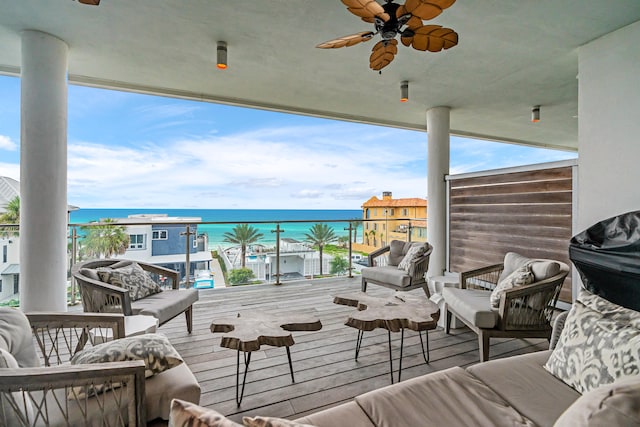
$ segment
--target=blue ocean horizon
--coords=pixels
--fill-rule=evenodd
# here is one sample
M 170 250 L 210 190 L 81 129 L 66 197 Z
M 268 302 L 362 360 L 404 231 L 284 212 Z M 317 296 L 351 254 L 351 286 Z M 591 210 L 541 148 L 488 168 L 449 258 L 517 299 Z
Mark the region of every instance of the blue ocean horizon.
M 292 223 L 281 223 L 281 227 L 284 231 L 279 237 L 304 241 L 305 235 L 316 222 L 325 221 L 338 221 L 326 223 L 334 229 L 336 236 L 348 236 L 348 220 L 362 219 L 362 211 L 358 210 L 266 209 L 209 209 L 115 208 L 81 208 L 70 213 L 70 224 L 85 224 L 110 218 L 115 219 L 126 218 L 130 215 L 143 214 L 165 214 L 169 217 L 196 217 L 201 218 L 201 222 L 229 222 L 233 224 L 198 224 L 198 233 L 207 233 L 209 240 L 209 249 L 215 249 L 219 246 L 227 247 L 231 245 L 224 241 L 223 233 L 232 231 L 233 227 L 239 223 L 268 222 L 251 224 L 264 235 L 257 244 L 274 245 L 276 240 L 276 233 L 272 232 L 277 222 L 288 221 L 304 221 Z M 360 229 L 358 235 L 363 231 Z

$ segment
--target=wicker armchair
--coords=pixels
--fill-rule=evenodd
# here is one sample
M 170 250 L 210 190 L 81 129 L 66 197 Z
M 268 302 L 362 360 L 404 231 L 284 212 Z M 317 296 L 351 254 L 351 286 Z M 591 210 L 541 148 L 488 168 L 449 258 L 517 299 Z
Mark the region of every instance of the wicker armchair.
M 67 362 L 90 341 L 89 331 L 109 331 L 116 338 L 124 337 L 124 316 L 115 314 L 98 315 L 81 313 L 68 314 L 52 313 L 24 314 L 16 309 L 0 308 L 0 355 L 2 360 L 0 372 L 0 425 L 15 426 L 88 426 L 99 425 L 124 426 L 146 426 L 145 401 L 145 361 L 110 362 L 85 365 L 61 365 Z M 104 388 L 109 391 L 92 394 L 94 389 Z M 120 384 L 112 388 L 111 384 Z
M 430 296 L 429 290 L 425 276 L 428 268 L 429 260 L 433 248 L 429 243 L 423 242 L 406 242 L 395 240 L 390 242 L 390 245 L 383 247 L 373 252 L 368 255 L 369 267 L 363 268 L 361 272 L 362 276 L 362 280 L 361 291 L 366 292 L 367 284 L 371 283 L 396 290 L 405 291 L 422 288 L 427 296 Z M 421 256 L 412 260 L 409 264 L 407 271 L 398 267 L 406 254 L 414 246 L 426 248 Z
M 102 259 L 75 264 L 72 268 L 72 274 L 79 285 L 84 311 L 97 313 L 114 312 L 121 313 L 127 316 L 139 314 L 157 317 L 160 325 L 162 325 L 180 314 L 185 313 L 186 322 L 188 333 L 192 333 L 192 305 L 199 299 L 198 290 L 194 289 L 179 289 L 179 272 L 152 264 L 135 261 L 143 269 L 150 274 L 153 279 L 159 283 L 159 278 L 163 276 L 165 283 L 171 281 L 171 288 L 166 289 L 159 293 L 151 295 L 136 301 L 132 301 L 127 289 L 100 281 L 96 269 L 102 267 L 107 267 L 132 261 L 113 259 Z
M 536 260 L 540 267 L 533 266 L 535 280 L 532 284 L 508 289 L 501 294 L 499 308 L 492 308 L 490 302 L 491 292 L 505 275 L 503 271 L 510 255 L 515 255 L 522 264 L 528 259 L 512 253 L 505 256 L 505 263 L 493 265 L 470 271 L 460 273 L 460 288 L 443 288 L 443 296 L 446 302 L 446 321 L 445 332 L 449 334 L 452 314 L 478 335 L 480 357 L 480 361 L 489 360 L 489 342 L 491 337 L 534 338 L 545 338 L 550 339 L 552 328 L 551 322 L 557 300 L 564 281 L 570 269 L 565 263 L 549 260 Z M 552 273 L 545 274 L 549 266 L 553 266 Z M 536 275 L 536 267 L 539 271 Z

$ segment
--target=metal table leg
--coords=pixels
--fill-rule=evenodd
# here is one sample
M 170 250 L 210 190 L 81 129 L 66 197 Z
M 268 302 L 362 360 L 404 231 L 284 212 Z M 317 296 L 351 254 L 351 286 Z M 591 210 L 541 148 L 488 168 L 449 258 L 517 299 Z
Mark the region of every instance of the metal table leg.
M 247 352 L 243 352 L 245 366 L 245 370 L 243 375 L 242 388 L 239 394 L 239 386 L 240 364 L 240 348 L 237 351 L 237 359 L 236 382 L 236 400 L 237 406 L 240 406 L 243 397 L 246 380 L 247 375 L 251 357 L 251 352 L 245 353 Z
M 355 360 L 357 361 L 359 353 L 361 346 L 363 336 L 363 332 L 362 330 L 358 330 L 358 334 L 356 346 L 355 355 Z
M 422 336 L 420 331 L 419 330 L 419 335 L 421 343 L 422 350 L 423 356 L 425 363 L 429 363 L 430 358 L 429 353 L 429 343 L 428 330 L 425 330 L 426 344 L 427 350 L 425 356 L 425 350 L 424 348 Z

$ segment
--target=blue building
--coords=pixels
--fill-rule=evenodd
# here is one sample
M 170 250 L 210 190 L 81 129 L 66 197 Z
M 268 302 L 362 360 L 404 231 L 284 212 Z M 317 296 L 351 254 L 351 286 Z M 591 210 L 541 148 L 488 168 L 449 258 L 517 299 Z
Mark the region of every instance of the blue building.
M 130 238 L 129 247 L 122 257 L 129 259 L 150 263 L 175 270 L 180 272 L 181 277 L 185 277 L 187 255 L 188 253 L 190 277 L 196 270 L 210 270 L 212 258 L 211 253 L 208 248 L 208 240 L 206 234 L 198 234 L 197 223 L 202 222 L 200 217 L 170 217 L 165 214 L 136 214 L 116 221 L 125 225 Z

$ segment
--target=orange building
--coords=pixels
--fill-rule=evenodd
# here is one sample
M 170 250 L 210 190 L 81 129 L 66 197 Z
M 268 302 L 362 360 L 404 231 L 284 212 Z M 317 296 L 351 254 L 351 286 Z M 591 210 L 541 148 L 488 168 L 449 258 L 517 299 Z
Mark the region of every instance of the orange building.
M 410 198 L 392 199 L 392 192 L 383 192 L 381 200 L 374 195 L 362 205 L 363 213 L 363 228 L 364 244 L 375 247 L 381 247 L 387 245 L 391 240 L 416 241 L 427 241 L 426 225 L 427 211 L 427 200 L 420 198 Z

